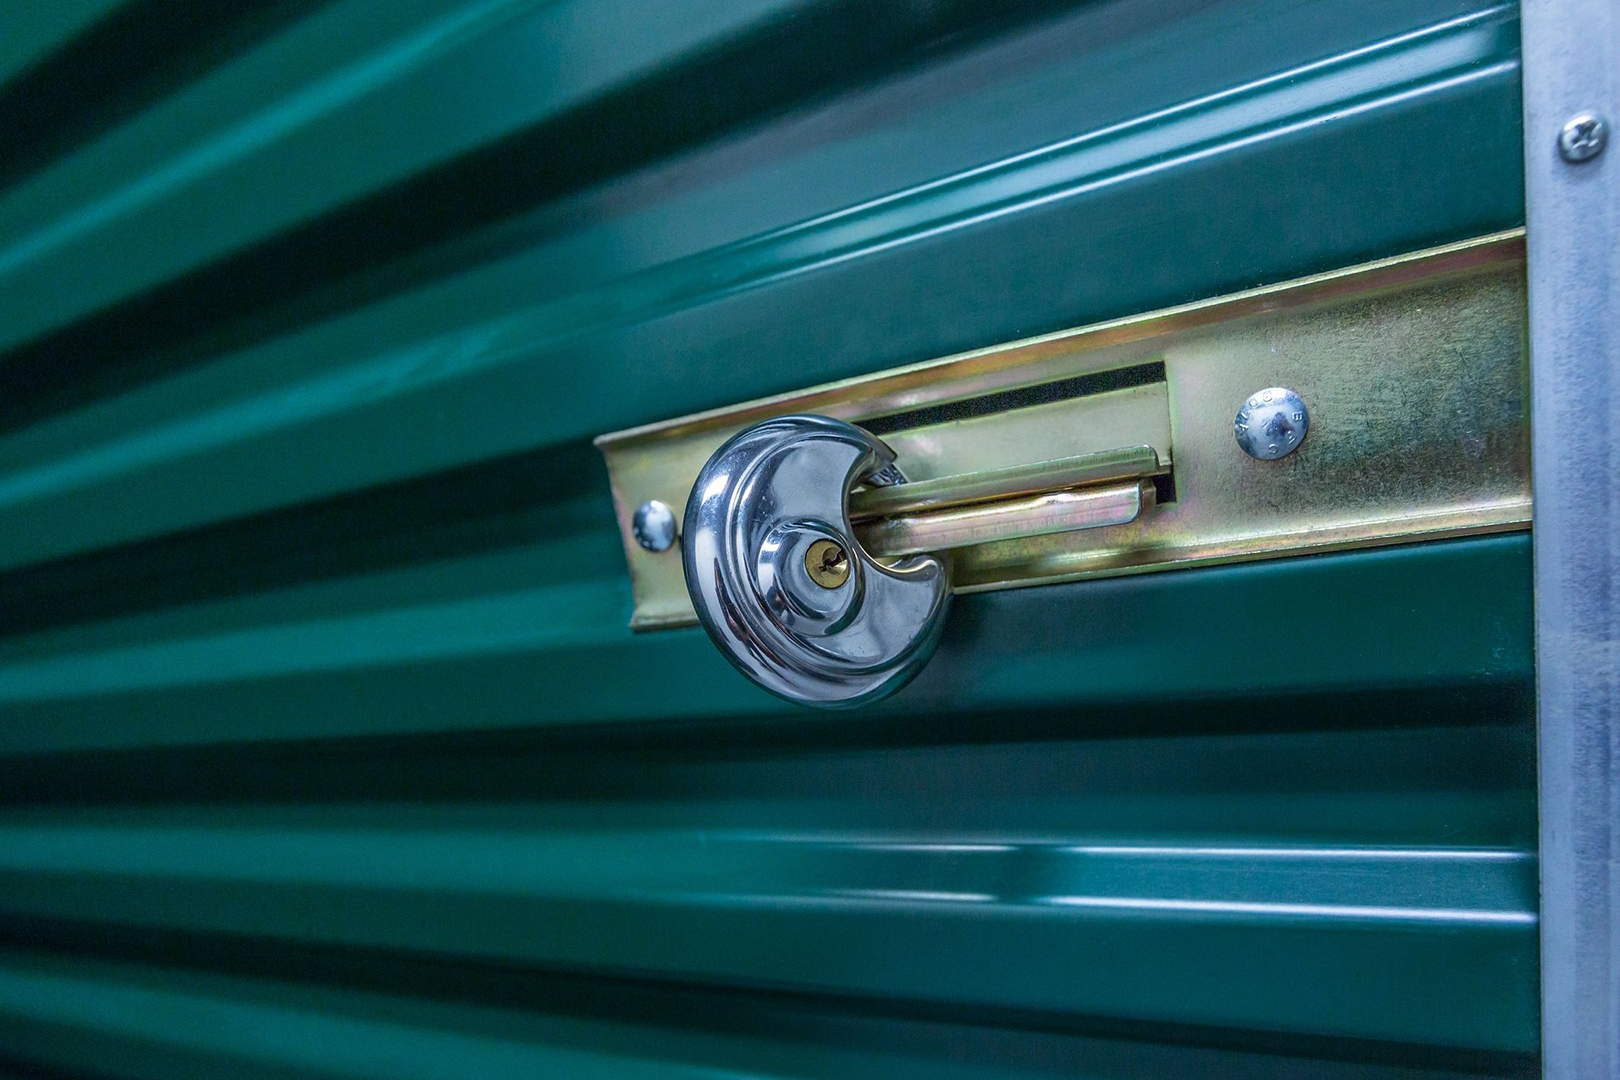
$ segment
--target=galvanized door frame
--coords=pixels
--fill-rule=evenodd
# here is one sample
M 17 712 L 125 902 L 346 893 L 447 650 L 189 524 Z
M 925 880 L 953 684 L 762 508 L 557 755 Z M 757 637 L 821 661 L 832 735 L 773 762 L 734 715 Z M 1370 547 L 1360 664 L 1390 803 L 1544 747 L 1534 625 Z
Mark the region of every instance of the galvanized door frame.
M 1611 129 L 1620 114 L 1620 8 L 1611 0 L 1525 0 L 1522 25 L 1532 389 L 1536 637 L 1538 670 L 1543 1059 L 1548 1080 L 1620 1076 L 1620 743 L 1620 362 L 1620 149 L 1611 146 L 1584 160 L 1570 160 L 1559 144 L 1564 125 L 1583 112 L 1605 117 Z

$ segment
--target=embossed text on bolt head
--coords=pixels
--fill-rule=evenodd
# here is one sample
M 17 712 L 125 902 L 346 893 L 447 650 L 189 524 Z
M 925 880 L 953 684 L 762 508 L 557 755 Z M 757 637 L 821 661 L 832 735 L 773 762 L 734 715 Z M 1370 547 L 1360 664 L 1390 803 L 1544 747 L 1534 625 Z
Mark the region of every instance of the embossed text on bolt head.
M 1558 145 L 1561 156 L 1570 163 L 1580 163 L 1596 157 L 1606 146 L 1608 135 L 1608 124 L 1604 118 L 1592 112 L 1580 112 L 1566 121 L 1559 134 Z
M 1281 387 L 1272 387 L 1258 391 L 1249 397 L 1238 410 L 1234 423 L 1234 433 L 1239 446 L 1252 457 L 1262 460 L 1274 460 L 1290 454 L 1303 442 L 1309 427 L 1309 413 L 1303 400 L 1293 390 Z
M 642 548 L 655 553 L 667 550 L 673 545 L 676 537 L 676 518 L 670 506 L 660 500 L 648 500 L 640 505 L 634 513 L 632 521 L 632 532 L 637 542 Z

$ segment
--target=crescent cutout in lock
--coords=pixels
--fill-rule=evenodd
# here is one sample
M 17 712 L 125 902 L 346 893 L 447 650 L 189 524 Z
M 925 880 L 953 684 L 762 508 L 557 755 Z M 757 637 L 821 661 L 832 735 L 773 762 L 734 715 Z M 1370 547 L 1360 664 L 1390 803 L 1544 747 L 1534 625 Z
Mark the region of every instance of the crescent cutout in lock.
M 683 545 L 685 579 L 700 621 L 725 657 L 760 686 L 788 700 L 826 708 L 866 704 L 900 688 L 925 664 L 936 646 L 950 595 L 946 563 L 932 555 L 915 555 L 885 564 L 873 559 L 856 540 L 848 515 L 848 493 L 858 483 L 893 479 L 894 454 L 882 441 L 857 426 L 823 416 L 803 415 L 769 419 L 740 432 L 716 451 L 698 475 L 685 515 Z

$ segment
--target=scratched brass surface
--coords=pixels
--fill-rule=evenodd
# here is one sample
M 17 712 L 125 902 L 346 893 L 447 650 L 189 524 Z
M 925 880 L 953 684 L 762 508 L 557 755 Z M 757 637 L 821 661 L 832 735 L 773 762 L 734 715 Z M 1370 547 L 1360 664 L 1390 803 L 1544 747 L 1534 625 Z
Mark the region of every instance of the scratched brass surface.
M 969 591 L 1529 527 L 1530 508 L 1523 232 L 1516 230 L 1330 273 L 1018 342 L 607 435 L 597 440 L 607 459 L 635 592 L 634 627 L 649 628 L 693 623 L 676 547 L 662 554 L 645 553 L 629 536 L 629 517 L 642 500 L 659 497 L 680 511 L 702 462 L 732 433 L 767 416 L 813 411 L 857 422 L 1118 369 L 1162 363 L 1165 379 L 1136 386 L 895 431 L 884 436 L 912 481 L 952 477 L 971 488 L 976 473 L 1137 446 L 1150 446 L 1172 478 L 1155 504 L 1130 523 L 970 546 L 951 553 L 953 588 Z M 1255 461 L 1232 438 L 1233 415 L 1250 392 L 1276 384 L 1298 390 L 1311 410 L 1310 434 L 1298 451 L 1276 462 Z

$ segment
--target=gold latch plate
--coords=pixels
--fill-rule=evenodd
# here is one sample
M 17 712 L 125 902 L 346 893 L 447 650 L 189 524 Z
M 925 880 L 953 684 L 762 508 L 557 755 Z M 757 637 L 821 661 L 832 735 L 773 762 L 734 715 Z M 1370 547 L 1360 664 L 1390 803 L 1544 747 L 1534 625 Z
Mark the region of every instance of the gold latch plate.
M 632 626 L 641 629 L 694 624 L 677 546 L 655 554 L 635 543 L 630 522 L 638 505 L 655 498 L 682 512 L 695 477 L 711 453 L 734 432 L 770 416 L 808 412 L 877 425 L 911 482 L 945 479 L 954 492 L 1029 474 L 1030 499 L 1067 484 L 1043 474 L 1044 463 L 1095 462 L 1105 486 L 1076 486 L 1083 497 L 1030 506 L 1036 512 L 1073 515 L 1074 529 L 972 544 L 984 510 L 927 510 L 899 488 L 857 493 L 850 507 L 875 549 L 908 550 L 935 537 L 952 538 L 952 588 L 964 592 L 1529 527 L 1531 507 L 1523 234 L 1516 230 L 1352 268 L 879 373 L 600 437 L 636 597 Z M 1310 408 L 1310 433 L 1296 452 L 1273 462 L 1250 459 L 1234 441 L 1233 418 L 1249 394 L 1272 385 L 1293 388 Z M 1077 388 L 1073 395 L 953 418 L 942 405 L 993 402 L 1036 387 Z M 914 518 L 881 517 L 885 502 L 896 502 Z M 1108 465 L 1136 454 L 1138 464 L 1107 477 Z M 1109 389 L 1109 373 L 1135 373 L 1123 385 Z

